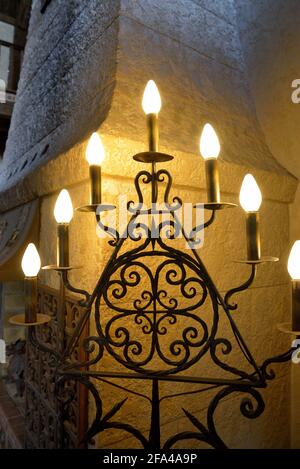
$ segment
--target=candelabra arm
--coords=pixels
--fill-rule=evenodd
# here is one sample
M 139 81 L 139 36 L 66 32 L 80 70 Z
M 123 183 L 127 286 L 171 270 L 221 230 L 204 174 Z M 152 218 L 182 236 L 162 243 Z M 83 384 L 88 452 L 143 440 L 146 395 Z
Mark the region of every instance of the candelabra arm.
M 98 227 L 104 232 L 106 233 L 113 238 L 113 239 L 108 242 L 111 246 L 116 246 L 120 238 L 120 236 L 119 232 L 115 229 L 111 227 L 104 225 L 104 224 L 101 220 L 101 214 L 97 214 L 96 212 L 96 219 Z
M 273 369 L 268 370 L 268 368 L 271 364 L 282 363 L 286 362 L 290 360 L 291 360 L 295 353 L 300 351 L 300 340 L 296 340 L 298 341 L 294 341 L 294 345 L 289 350 L 282 354 L 272 357 L 269 358 L 264 361 L 260 368 L 262 374 L 265 380 L 273 380 L 275 377 L 275 373 Z
M 256 264 L 252 264 L 251 267 L 251 274 L 249 278 L 241 285 L 238 287 L 232 289 L 227 292 L 224 298 L 224 302 L 226 306 L 227 309 L 232 310 L 236 310 L 237 308 L 237 304 L 235 303 L 230 303 L 232 296 L 249 288 L 255 279 L 257 268 Z
M 202 225 L 199 225 L 203 228 L 201 229 L 204 229 L 208 227 L 213 223 L 215 219 L 216 212 L 217 211 L 213 210 L 211 215 L 209 219 Z
M 214 221 L 216 212 L 213 210 L 211 214 L 211 215 L 207 221 L 196 226 L 192 229 L 188 238 L 191 242 L 197 242 L 197 233 L 198 233 L 204 230 L 211 225 Z
M 85 290 L 76 288 L 72 286 L 68 278 L 68 271 L 62 271 L 61 274 L 62 281 L 65 288 L 69 291 L 78 294 L 82 295 L 86 298 L 83 301 L 83 299 L 78 301 L 78 305 L 83 307 L 87 307 L 87 305 L 91 297 L 91 295 Z

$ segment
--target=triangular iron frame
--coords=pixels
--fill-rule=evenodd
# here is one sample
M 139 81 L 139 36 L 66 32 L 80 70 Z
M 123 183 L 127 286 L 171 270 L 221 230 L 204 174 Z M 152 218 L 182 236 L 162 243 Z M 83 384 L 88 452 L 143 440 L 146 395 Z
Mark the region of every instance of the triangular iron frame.
M 136 438 L 143 447 L 149 449 L 171 449 L 175 443 L 189 439 L 199 440 L 215 448 L 227 448 L 216 429 L 214 414 L 219 403 L 230 394 L 238 392 L 245 396 L 240 405 L 241 413 L 248 418 L 257 418 L 264 411 L 264 401 L 258 389 L 267 387 L 267 381 L 275 377 L 274 371 L 268 371 L 269 364 L 288 361 L 297 348 L 293 348 L 281 355 L 268 359 L 260 367 L 252 355 L 234 321 L 232 311 L 237 309 L 237 305 L 230 302 L 234 294 L 247 289 L 255 279 L 257 265 L 252 263 L 250 277 L 240 286 L 228 291 L 225 297 L 221 295 L 203 263 L 195 247 L 195 239 L 214 221 L 217 210 L 212 210 L 208 221 L 186 233 L 176 214 L 183 202 L 177 197 L 168 203 L 173 179 L 167 170 L 156 170 L 156 162 L 151 160 L 151 171 L 140 171 L 135 178 L 135 185 L 139 200 L 137 205 L 129 201 L 127 208 L 131 218 L 122 236 L 114 229 L 103 224 L 101 214 L 104 206 L 100 206 L 96 214 L 99 227 L 113 237 L 108 243 L 115 248 L 102 273 L 92 294 L 72 286 L 68 278 L 68 269 L 60 271 L 62 283 L 69 291 L 85 296 L 78 304 L 85 308 L 70 340 L 62 354 L 55 351 L 38 342 L 34 328 L 30 328 L 29 336 L 34 345 L 52 354 L 56 365 L 56 391 L 65 406 L 70 405 L 70 395 L 66 398 L 61 391 L 65 382 L 75 380 L 86 386 L 95 403 L 95 417 L 86 435 L 86 441 L 91 442 L 97 434 L 112 428 L 123 430 Z M 180 395 L 201 393 L 207 390 L 218 390 L 208 405 L 206 426 L 187 410 L 182 409 L 195 430 L 176 434 L 162 444 L 160 433 L 160 407 L 162 400 L 159 393 L 160 381 L 183 382 L 207 387 L 163 397 L 168 398 Z M 126 399 L 119 402 L 104 416 L 101 395 L 93 380 L 114 386 L 133 395 L 145 398 L 151 404 L 151 423 L 148 437 L 131 425 L 112 419 L 125 403 Z M 221 346 L 223 355 L 228 355 L 232 349 L 232 343 L 226 338 L 217 338 L 220 307 L 228 319 L 235 341 L 252 370 L 249 374 L 224 362 L 217 356 L 217 348 Z M 123 326 L 117 327 L 112 335 L 111 326 L 115 320 L 133 315 L 135 322 L 151 339 L 150 353 L 142 359 L 143 344 L 131 338 L 130 330 Z M 208 352 L 215 365 L 232 376 L 230 379 L 188 375 L 181 374 L 198 362 Z M 159 343 L 160 335 L 166 335 L 166 326 L 162 326 L 162 319 L 170 321 L 174 325 L 181 314 L 187 319 L 187 325 L 180 335 L 169 346 L 169 356 L 163 353 Z M 132 308 L 126 313 L 123 306 L 118 307 L 108 298 L 110 289 L 115 301 L 124 299 L 129 288 L 137 289 L 141 281 L 140 269 L 144 269 L 151 285 L 151 291 L 145 290 L 137 294 Z M 187 299 L 199 298 L 199 287 L 203 292 L 196 306 L 178 309 L 178 300 L 173 297 L 168 307 L 162 300 L 168 293 L 165 289 L 167 284 L 180 286 L 182 295 Z M 82 345 L 90 356 L 84 363 L 73 362 L 70 357 L 81 339 L 81 333 L 93 313 L 95 318 L 95 335 L 82 338 Z M 131 380 L 152 380 L 152 397 L 115 383 L 119 378 Z M 175 232 L 179 230 L 189 246 L 191 254 L 166 244 L 161 234 L 163 229 L 169 229 L 169 240 L 176 239 Z M 198 313 L 208 295 L 212 303 L 213 320 L 209 334 L 207 325 Z M 109 371 L 98 368 L 104 353 L 108 353 L 125 371 Z M 141 184 L 151 186 L 151 209 L 145 209 Z M 163 210 L 172 217 L 167 224 L 163 222 L 156 226 L 152 223 L 153 215 L 161 214 Z M 163 259 L 154 272 L 141 260 L 151 256 Z M 159 193 L 159 183 L 164 189 L 163 201 L 165 209 L 155 211 Z M 141 245 L 121 253 L 126 241 L 137 242 L 142 240 Z M 114 314 L 103 324 L 103 307 L 101 300 Z M 164 291 L 159 288 L 159 275 L 166 266 L 169 270 L 164 279 Z M 149 365 L 155 354 L 165 366 L 152 369 Z M 150 215 L 151 226 L 137 221 L 141 215 Z M 195 321 L 204 333 L 199 340 L 199 331 L 189 323 Z M 187 269 L 194 274 L 192 282 L 188 276 Z M 191 356 L 191 349 L 200 351 Z M 144 238 L 138 235 L 140 231 L 144 231 Z M 154 229 L 157 237 L 152 237 Z M 126 271 L 132 267 L 137 270 Z

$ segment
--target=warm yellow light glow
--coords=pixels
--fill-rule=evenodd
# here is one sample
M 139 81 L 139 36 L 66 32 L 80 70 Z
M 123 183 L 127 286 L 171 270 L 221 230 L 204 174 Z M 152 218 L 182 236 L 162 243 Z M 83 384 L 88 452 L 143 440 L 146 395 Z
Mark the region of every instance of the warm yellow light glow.
M 73 208 L 71 199 L 69 193 L 66 189 L 63 189 L 60 193 L 57 199 L 54 210 L 54 216 L 58 224 L 59 223 L 62 223 L 69 224 L 73 217 Z
M 94 132 L 91 136 L 88 143 L 86 150 L 86 158 L 90 166 L 91 165 L 101 166 L 105 157 L 105 150 L 101 139 L 98 133 Z
M 27 247 L 24 253 L 21 264 L 23 272 L 26 277 L 36 277 L 41 267 L 41 262 L 39 254 L 34 244 L 30 243 Z
M 262 201 L 262 197 L 261 192 L 254 177 L 250 174 L 247 174 L 244 178 L 241 188 L 239 197 L 240 203 L 243 209 L 247 212 L 257 212 L 259 209 Z
M 300 280 L 300 240 L 296 240 L 291 250 L 288 261 L 288 271 L 290 275 L 293 280 Z
M 217 159 L 220 152 L 220 143 L 217 135 L 214 129 L 210 123 L 206 123 L 203 129 L 200 139 L 200 152 L 202 156 L 205 160 L 208 159 Z
M 144 111 L 147 115 L 152 113 L 154 114 L 158 114 L 161 108 L 161 99 L 159 91 L 154 81 L 150 80 L 147 84 L 145 88 L 143 96 L 142 105 Z

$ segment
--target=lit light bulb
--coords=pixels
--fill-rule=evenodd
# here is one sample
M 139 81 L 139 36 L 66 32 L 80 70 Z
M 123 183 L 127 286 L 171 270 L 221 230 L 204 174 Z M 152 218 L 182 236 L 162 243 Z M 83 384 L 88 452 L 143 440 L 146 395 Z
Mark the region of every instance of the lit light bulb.
M 300 240 L 297 240 L 293 245 L 289 256 L 288 263 L 288 271 L 290 275 L 293 280 L 300 280 Z
M 27 247 L 24 253 L 21 264 L 23 272 L 26 278 L 27 277 L 36 277 L 41 267 L 41 262 L 39 254 L 34 244 L 30 243 Z
M 94 132 L 91 136 L 88 143 L 86 150 L 86 158 L 90 166 L 91 165 L 101 166 L 105 157 L 105 150 L 101 139 L 98 133 Z
M 161 99 L 159 91 L 154 81 L 153 80 L 149 80 L 145 88 L 143 96 L 142 105 L 144 111 L 146 115 L 151 114 L 158 114 L 161 108 Z
M 239 197 L 240 203 L 243 209 L 247 212 L 257 212 L 259 209 L 262 201 L 262 197 L 261 192 L 254 177 L 250 174 L 247 174 L 244 178 L 241 188 Z
M 69 193 L 66 189 L 63 189 L 60 193 L 57 199 L 54 210 L 54 216 L 56 220 L 57 223 L 64 224 L 69 224 L 73 217 L 73 208 L 71 199 Z
M 217 159 L 220 152 L 220 143 L 217 135 L 214 129 L 210 123 L 206 123 L 203 129 L 200 139 L 200 152 L 202 156 L 205 160 L 208 159 Z

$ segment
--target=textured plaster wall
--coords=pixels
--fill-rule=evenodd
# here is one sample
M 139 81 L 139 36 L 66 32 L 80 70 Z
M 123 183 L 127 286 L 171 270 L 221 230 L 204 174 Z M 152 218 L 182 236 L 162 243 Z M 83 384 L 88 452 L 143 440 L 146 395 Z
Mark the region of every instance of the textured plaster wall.
M 41 17 L 35 2 L 18 96 L 5 157 L 0 170 L 0 188 L 4 194 L 0 203 L 3 209 L 37 196 L 41 197 L 41 217 L 40 248 L 43 264 L 53 263 L 55 258 L 55 223 L 52 215 L 57 193 L 63 187 L 68 187 L 75 207 L 88 203 L 88 167 L 84 157 L 86 138 L 91 131 L 100 128 L 107 154 L 103 166 L 103 194 L 106 201 L 114 204 L 122 193 L 135 200 L 131 178 L 143 167 L 133 161 L 130 156 L 146 148 L 145 118 L 141 109 L 141 98 L 145 84 L 150 77 L 156 80 L 162 95 L 163 107 L 160 115 L 161 149 L 174 155 L 174 161 L 168 164 L 174 179 L 173 192 L 189 202 L 203 201 L 205 197 L 204 165 L 198 154 L 198 140 L 202 125 L 208 120 L 214 124 L 221 138 L 222 150 L 220 169 L 223 200 L 237 202 L 239 189 L 245 172 L 251 170 L 260 185 L 264 198 L 261 214 L 263 253 L 280 257 L 286 253 L 289 240 L 289 204 L 293 199 L 297 182 L 273 157 L 256 117 L 256 110 L 251 95 L 236 23 L 234 1 L 180 0 L 161 2 L 154 0 L 137 1 L 80 2 L 51 2 L 45 16 Z M 276 323 L 286 320 L 289 300 L 289 285 L 284 263 L 262 266 L 253 288 L 238 297 L 241 308 L 234 316 L 258 362 L 287 348 L 290 339 L 277 331 Z M 278 366 L 278 379 L 265 391 L 266 411 L 257 421 L 245 419 L 239 412 L 241 396 L 229 397 L 218 412 L 218 427 L 227 444 L 233 447 L 289 447 L 289 366 Z M 222 292 L 241 283 L 248 274 L 247 268 L 231 261 L 245 256 L 244 214 L 238 209 L 218 214 L 216 224 L 209 228 L 201 254 L 213 278 Z M 106 240 L 98 240 L 92 215 L 77 213 L 70 227 L 71 262 L 84 268 L 71 274 L 72 283 L 91 290 L 111 252 Z M 202 419 L 209 399 L 201 394 L 196 398 L 190 396 L 180 400 L 175 405 L 166 399 L 162 415 L 164 440 L 173 432 L 189 427 L 180 410 L 183 406 Z M 147 406 L 131 397 L 122 412 L 124 417 L 147 431 Z M 129 447 L 135 444 L 125 433 L 114 431 L 106 433 L 99 445 L 113 447 Z M 105 410 L 123 398 L 123 392 L 104 390 Z M 203 373 L 213 376 L 216 371 L 205 358 L 192 373 Z M 41 282 L 58 288 L 57 275 L 42 271 Z M 234 348 L 227 360 L 243 368 L 243 359 Z M 227 323 L 222 318 L 220 334 L 232 339 Z M 115 364 L 106 356 L 102 365 L 111 369 Z M 164 385 L 164 392 L 174 391 L 170 386 Z M 142 384 L 130 384 L 138 390 Z
M 266 141 L 272 153 L 280 163 L 299 179 L 300 175 L 299 144 L 298 132 L 300 121 L 300 105 L 292 102 L 291 96 L 293 91 L 292 82 L 299 77 L 299 49 L 300 31 L 299 26 L 300 4 L 297 0 L 276 1 L 266 0 L 257 0 L 253 3 L 246 0 L 236 0 L 238 23 L 242 43 L 244 47 L 244 55 L 247 66 L 247 71 L 259 121 L 265 136 Z M 300 237 L 299 188 L 295 201 L 291 208 L 291 236 L 292 240 Z
M 300 30 L 299 26 L 300 4 L 298 0 L 274 1 L 264 0 L 252 2 L 245 0 L 236 0 L 238 23 L 241 38 L 244 49 L 244 55 L 258 118 L 265 136 L 268 146 L 278 161 L 299 179 L 300 175 L 300 161 L 299 157 L 300 147 L 299 135 L 300 115 L 300 105 L 292 102 L 291 95 L 294 90 L 291 86 L 293 81 L 299 78 L 299 69 L 300 65 L 299 52 Z M 300 431 L 299 397 L 300 374 L 298 366 L 294 366 L 292 376 L 292 410 L 291 414 L 292 432 L 292 444 L 295 448 L 299 448 L 300 442 Z M 300 214 L 299 210 L 300 192 L 298 188 L 294 202 L 290 207 L 290 216 L 291 244 L 300 237 Z M 287 259 L 288 249 L 284 256 L 283 260 Z

